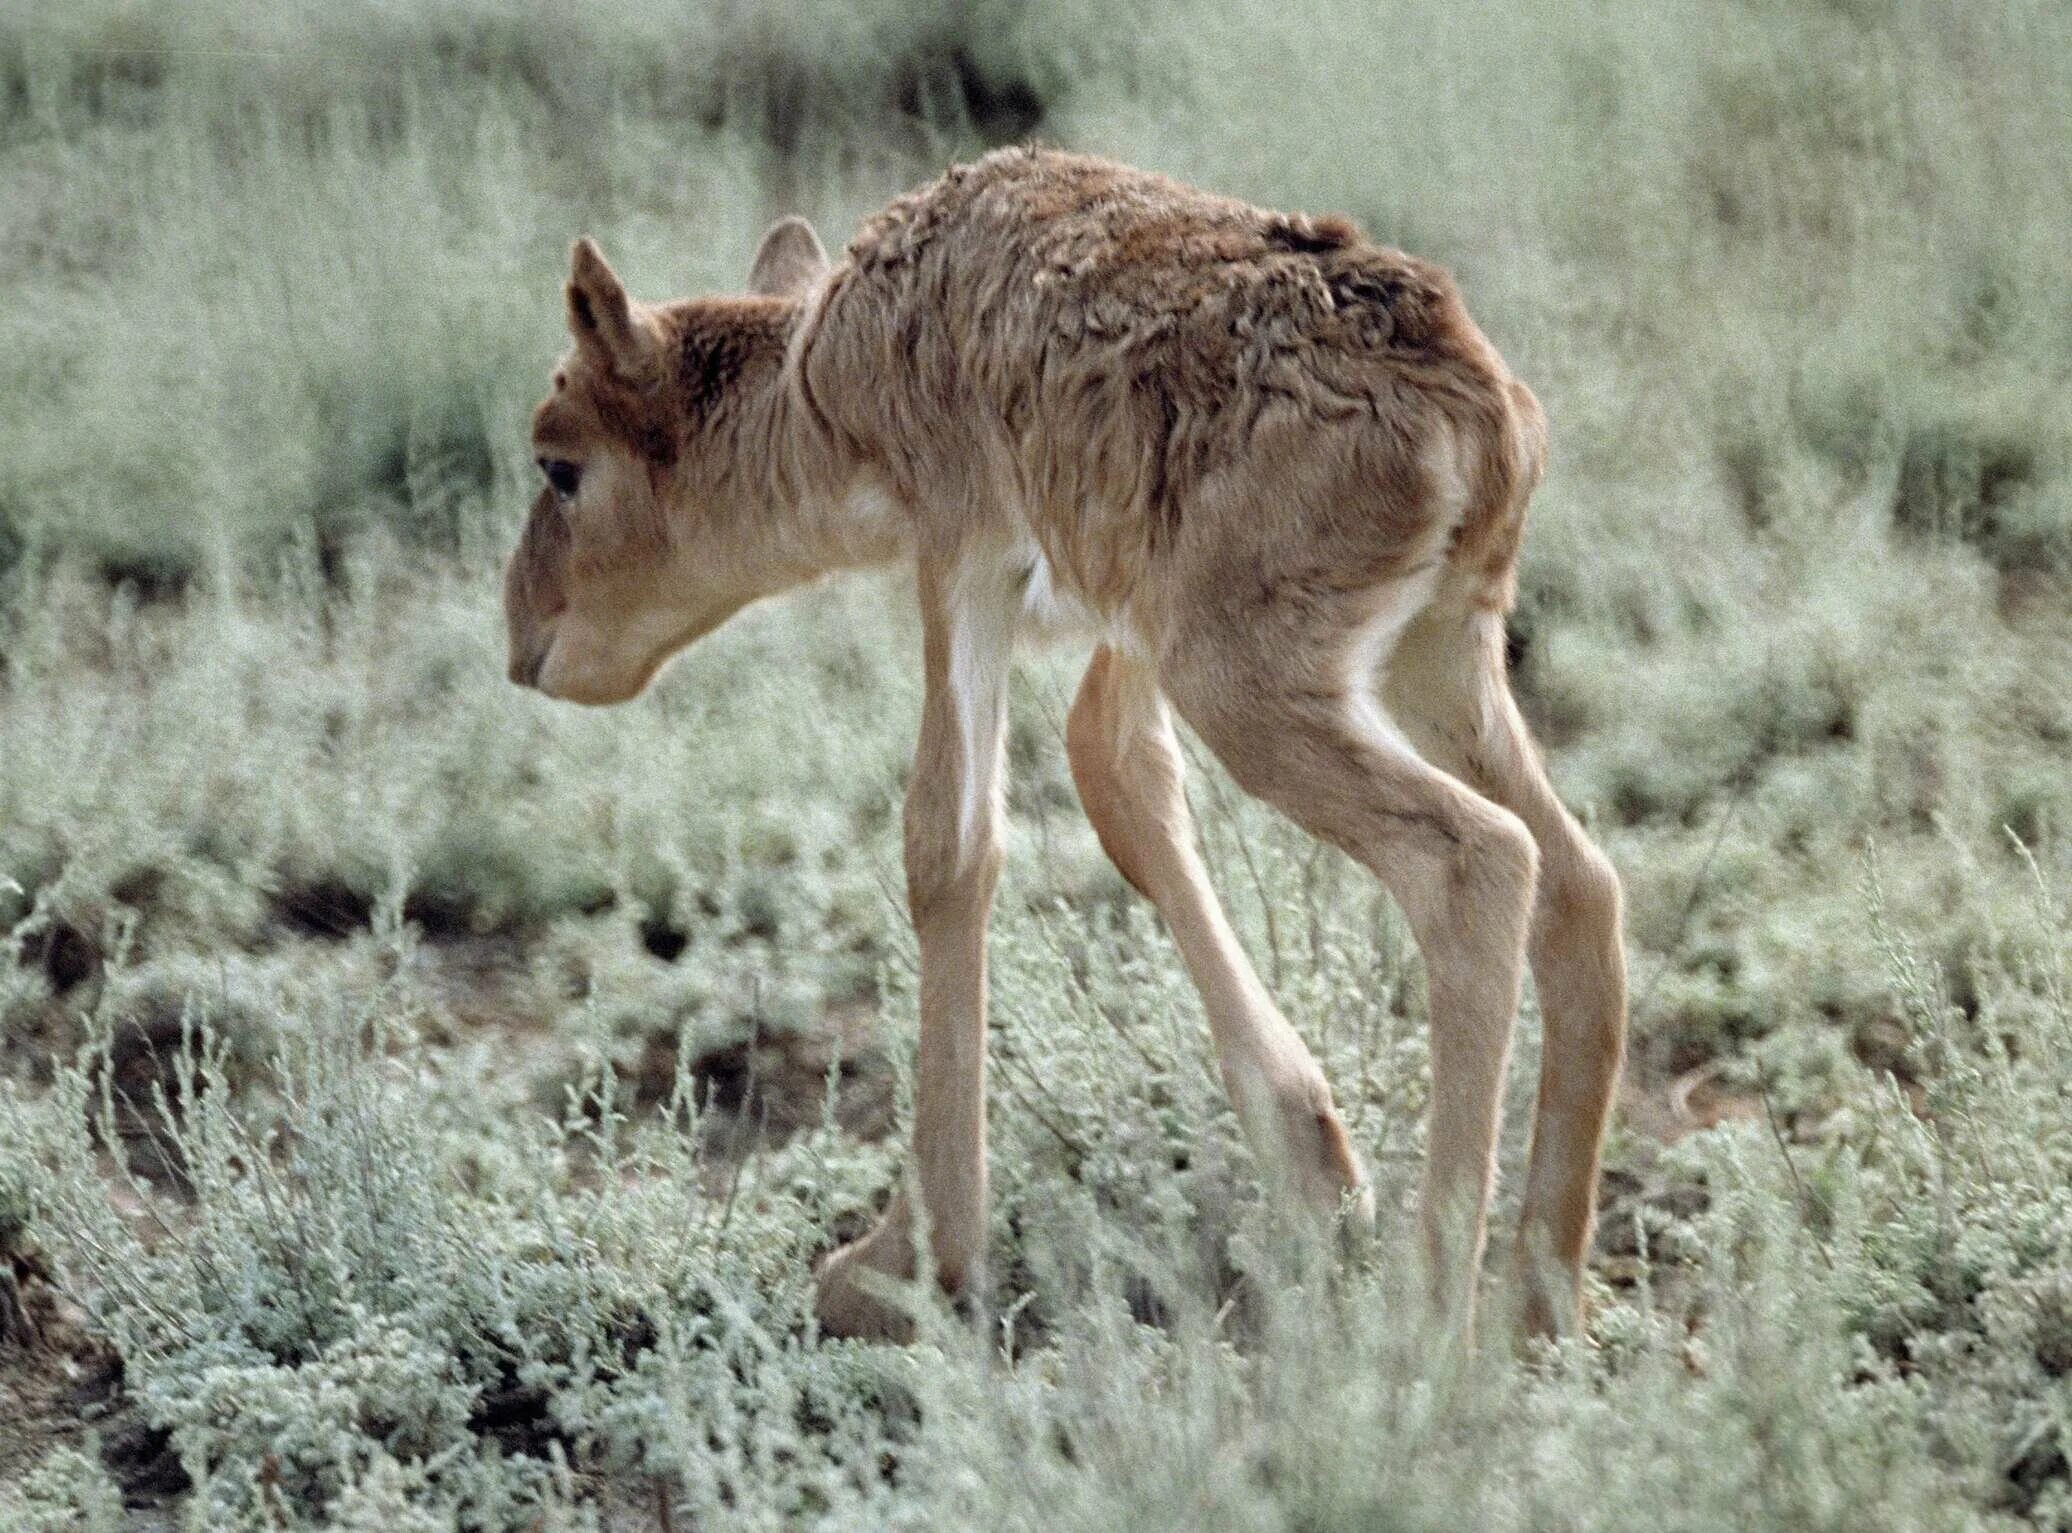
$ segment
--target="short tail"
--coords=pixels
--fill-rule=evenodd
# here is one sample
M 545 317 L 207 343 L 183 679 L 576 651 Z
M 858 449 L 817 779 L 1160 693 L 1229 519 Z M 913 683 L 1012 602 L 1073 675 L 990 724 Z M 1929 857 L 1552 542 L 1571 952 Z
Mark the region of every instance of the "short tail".
M 1511 380 L 1505 384 L 1499 415 L 1484 437 L 1484 449 L 1471 476 L 1470 503 L 1451 562 L 1473 578 L 1476 605 L 1507 614 L 1516 601 L 1516 565 L 1523 538 L 1528 501 L 1544 475 L 1547 450 L 1547 420 L 1535 396 L 1524 384 Z

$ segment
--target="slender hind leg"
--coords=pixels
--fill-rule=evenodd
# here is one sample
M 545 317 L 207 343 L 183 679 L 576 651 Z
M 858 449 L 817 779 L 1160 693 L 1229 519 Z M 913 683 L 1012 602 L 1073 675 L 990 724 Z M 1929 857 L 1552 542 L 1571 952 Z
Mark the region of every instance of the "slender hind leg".
M 1490 1192 L 1505 1062 L 1518 1000 L 1535 875 L 1535 843 L 1519 819 L 1424 761 L 1375 704 L 1359 668 L 1386 653 L 1390 602 L 1401 608 L 1417 599 L 1406 587 L 1365 594 L 1360 607 L 1334 612 L 1312 608 L 1278 621 L 1206 625 L 1175 644 L 1164 680 L 1175 705 L 1246 790 L 1276 806 L 1302 827 L 1344 849 L 1382 879 L 1402 907 L 1425 958 L 1430 990 L 1433 1085 L 1423 1219 L 1435 1303 L 1464 1328 L 1470 1323 Z
M 1626 1022 L 1626 986 L 1619 883 L 1610 864 L 1557 799 L 1505 678 L 1503 623 L 1497 612 L 1450 604 L 1431 607 L 1405 630 L 1388 668 L 1385 690 L 1392 708 L 1428 756 L 1521 817 L 1539 845 L 1540 875 L 1530 937 L 1531 962 L 1543 1015 L 1542 1066 L 1518 1251 L 1524 1293 L 1522 1323 L 1534 1335 L 1571 1331 L 1579 1322 L 1581 1273 L 1593 1226 L 1601 1144 L 1623 1057 Z
M 1155 672 L 1106 647 L 1096 652 L 1067 720 L 1067 745 L 1071 769 L 1090 820 L 1118 872 L 1158 908 L 1202 997 L 1224 1080 L 1250 1136 L 1270 1161 L 1277 1161 L 1306 1202 L 1335 1213 L 1349 1191 L 1357 1196 L 1356 1217 L 1371 1218 L 1371 1196 L 1323 1075 L 1303 1041 L 1277 1010 L 1239 946 L 1200 862 L 1183 787 L 1184 765 Z

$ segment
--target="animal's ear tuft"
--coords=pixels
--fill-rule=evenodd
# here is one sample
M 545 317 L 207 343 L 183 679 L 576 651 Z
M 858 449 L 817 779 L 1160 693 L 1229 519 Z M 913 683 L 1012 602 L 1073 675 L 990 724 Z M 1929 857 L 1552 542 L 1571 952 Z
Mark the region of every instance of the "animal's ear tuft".
M 776 221 L 763 236 L 752 266 L 748 283 L 751 294 L 796 299 L 829 268 L 828 255 L 808 221 L 793 214 Z
M 569 328 L 578 346 L 618 372 L 635 372 L 643 358 L 642 338 L 625 288 L 594 241 L 586 237 L 578 240 L 572 250 L 570 278 L 566 290 Z

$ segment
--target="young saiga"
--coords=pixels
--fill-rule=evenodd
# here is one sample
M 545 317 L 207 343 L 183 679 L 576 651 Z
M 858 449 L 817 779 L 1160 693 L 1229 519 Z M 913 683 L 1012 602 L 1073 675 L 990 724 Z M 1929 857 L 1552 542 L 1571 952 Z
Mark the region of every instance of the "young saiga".
M 573 343 L 533 421 L 543 484 L 506 575 L 510 677 L 555 697 L 602 705 L 634 697 L 668 658 L 748 603 L 836 569 L 910 561 L 921 612 L 926 695 L 905 807 L 905 868 L 922 972 L 913 1165 L 940 1282 L 954 1292 L 982 1273 L 987 1217 L 984 1082 L 987 920 L 1000 860 L 1005 685 L 1019 636 L 1076 631 L 1098 644 L 1068 720 L 1069 764 L 1100 841 L 1124 877 L 1158 908 L 1200 992 L 1224 1079 L 1244 1123 L 1291 1194 L 1330 1215 L 1372 1203 L 1320 1067 L 1260 983 L 1205 877 L 1187 807 L 1172 715 L 1185 720 L 1241 786 L 1371 869 L 1403 908 L 1429 971 L 1433 1084 L 1422 1218 L 1435 1304 L 1458 1325 L 1469 1323 L 1484 1236 L 1506 1058 L 1528 956 L 1543 1004 L 1545 1046 L 1519 1245 L 1523 1323 L 1538 1334 L 1575 1327 L 1605 1124 L 1623 1054 L 1625 983 L 1618 879 L 1553 793 L 1506 682 L 1504 633 L 1528 499 L 1543 469 L 1544 419 L 1435 266 L 1372 243 L 1344 219 L 1275 214 L 1079 154 L 1011 149 L 959 168 L 874 215 L 835 263 L 804 221 L 784 219 L 765 236 L 744 296 L 636 304 L 590 241 L 576 244 L 565 298 Z M 818 1288 L 822 1324 L 835 1333 L 900 1335 L 904 1324 L 858 1274 L 913 1275 L 916 1219 L 899 1195 L 874 1230 L 824 1262 Z

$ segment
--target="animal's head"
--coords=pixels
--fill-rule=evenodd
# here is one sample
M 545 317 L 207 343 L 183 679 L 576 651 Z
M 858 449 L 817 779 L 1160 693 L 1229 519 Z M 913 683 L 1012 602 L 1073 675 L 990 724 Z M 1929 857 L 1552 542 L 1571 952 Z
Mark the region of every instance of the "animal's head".
M 756 408 L 776 387 L 793 303 L 826 268 L 826 255 L 807 224 L 789 218 L 771 228 L 755 261 L 749 295 L 650 306 L 634 302 L 595 244 L 586 239 L 575 245 L 565 299 L 573 345 L 554 371 L 550 393 L 533 414 L 532 447 L 543 481 L 505 575 L 509 677 L 558 698 L 603 705 L 638 694 L 667 659 L 750 601 L 795 582 L 803 573 L 772 560 L 757 532 L 767 501 L 769 441 L 755 431 Z

